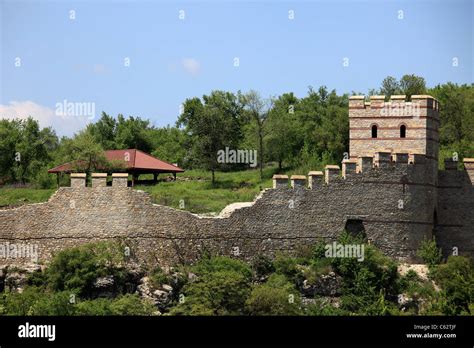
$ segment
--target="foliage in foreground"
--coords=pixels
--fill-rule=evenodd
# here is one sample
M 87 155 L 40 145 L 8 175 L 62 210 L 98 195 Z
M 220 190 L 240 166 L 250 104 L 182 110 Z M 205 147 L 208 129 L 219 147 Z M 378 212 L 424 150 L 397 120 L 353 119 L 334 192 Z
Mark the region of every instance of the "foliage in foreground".
M 372 245 L 365 245 L 362 238 L 343 233 L 337 242 L 344 244 L 363 244 L 365 251 L 364 259 L 359 261 L 355 258 L 330 258 L 324 256 L 324 245 L 321 241 L 311 249 L 294 256 L 279 254 L 273 260 L 259 255 L 250 263 L 228 257 L 204 255 L 193 265 L 176 265 L 172 274 L 158 267 L 145 272 L 153 287 L 157 289 L 166 284 L 173 284 L 168 304 L 160 306 L 159 312 L 166 315 L 394 315 L 471 315 L 474 302 L 474 265 L 470 259 L 460 256 L 450 256 L 446 263 L 434 263 L 430 268 L 429 279 L 423 279 L 411 269 L 402 277 L 397 271 L 397 263 L 383 255 Z M 156 305 L 138 296 L 136 292 L 137 279 L 131 280 L 125 266 L 123 247 L 118 243 L 100 242 L 65 250 L 57 254 L 45 270 L 31 274 L 23 292 L 5 291 L 0 295 L 0 315 L 155 315 L 158 310 Z M 320 288 L 323 280 L 328 278 L 339 279 L 336 295 L 326 296 L 307 290 Z M 114 292 L 103 297 L 94 286 L 96 279 L 114 278 Z M 428 250 L 434 250 L 437 256 L 437 249 L 429 246 Z

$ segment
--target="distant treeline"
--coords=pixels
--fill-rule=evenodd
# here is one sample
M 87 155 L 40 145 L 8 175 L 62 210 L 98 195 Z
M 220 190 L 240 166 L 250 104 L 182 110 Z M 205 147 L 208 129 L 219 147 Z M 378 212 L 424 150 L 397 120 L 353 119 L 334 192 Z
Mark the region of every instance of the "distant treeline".
M 217 90 L 203 96 L 184 100 L 181 114 L 174 126 L 154 127 L 149 120 L 131 116 L 127 118 L 120 114 L 115 118 L 103 111 L 99 120 L 89 125 L 71 138 L 57 136 L 52 128 L 41 129 L 33 116 L 25 120 L 0 120 L 0 183 L 32 183 L 42 187 L 54 186 L 54 179 L 46 173 L 47 169 L 59 164 L 75 160 L 85 163 L 83 170 L 92 171 L 103 159 L 102 150 L 134 148 L 150 153 L 168 162 L 177 163 L 185 169 L 198 168 L 211 171 L 236 170 L 248 167 L 249 164 L 219 163 L 217 153 L 226 148 L 256 150 L 260 171 L 265 163 L 276 162 L 281 169 L 298 168 L 302 170 L 317 169 L 328 163 L 339 163 L 349 146 L 348 94 L 338 95 L 335 90 L 329 91 L 324 85 L 316 90 L 309 86 L 306 97 L 298 98 L 291 92 L 274 97 L 262 98 L 257 91 L 235 93 Z M 424 78 L 413 75 L 405 75 L 399 81 L 391 76 L 384 79 L 379 89 L 370 90 L 369 95 L 380 94 L 388 96 L 395 94 L 406 94 L 408 98 L 416 94 L 430 94 L 441 102 L 440 149 L 440 161 L 456 152 L 460 158 L 474 156 L 474 85 L 460 85 L 449 83 L 427 89 Z

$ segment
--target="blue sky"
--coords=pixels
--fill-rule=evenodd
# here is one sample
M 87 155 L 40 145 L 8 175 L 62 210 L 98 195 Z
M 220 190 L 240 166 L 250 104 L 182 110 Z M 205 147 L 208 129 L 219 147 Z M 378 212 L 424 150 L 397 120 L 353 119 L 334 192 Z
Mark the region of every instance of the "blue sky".
M 57 104 L 65 101 L 77 103 L 93 103 L 97 120 L 102 110 L 114 116 L 119 113 L 150 119 L 156 127 L 174 123 L 179 113 L 179 106 L 186 98 L 206 94 L 215 89 L 234 91 L 256 89 L 265 97 L 291 91 L 302 98 L 307 92 L 308 86 L 324 85 L 341 93 L 355 91 L 367 93 L 368 89 L 378 87 L 385 76 L 390 75 L 398 78 L 407 73 L 424 76 L 429 86 L 444 82 L 470 83 L 474 81 L 473 58 L 474 5 L 472 0 L 427 1 L 297 1 L 293 2 L 247 1 L 60 1 L 22 1 L 0 0 L 1 39 L 0 118 L 24 117 L 27 112 L 39 120 L 43 127 L 52 125 L 59 134 L 72 135 L 93 117 L 57 115 Z M 294 11 L 294 19 L 289 19 L 290 11 Z M 239 59 L 239 66 L 234 66 L 235 58 Z M 124 66 L 128 56 L 131 65 Z M 348 57 L 348 66 L 342 65 Z

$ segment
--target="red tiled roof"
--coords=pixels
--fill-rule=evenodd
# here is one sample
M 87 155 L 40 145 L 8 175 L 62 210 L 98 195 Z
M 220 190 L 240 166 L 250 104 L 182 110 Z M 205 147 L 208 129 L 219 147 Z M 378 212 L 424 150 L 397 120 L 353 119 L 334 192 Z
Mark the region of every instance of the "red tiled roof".
M 127 170 L 135 169 L 154 172 L 162 172 L 173 173 L 184 172 L 184 170 L 176 166 L 136 149 L 127 149 L 125 150 L 111 150 L 105 151 L 105 156 L 108 161 L 123 161 Z M 58 166 L 48 170 L 48 173 L 69 172 L 73 169 L 73 163 L 69 162 Z

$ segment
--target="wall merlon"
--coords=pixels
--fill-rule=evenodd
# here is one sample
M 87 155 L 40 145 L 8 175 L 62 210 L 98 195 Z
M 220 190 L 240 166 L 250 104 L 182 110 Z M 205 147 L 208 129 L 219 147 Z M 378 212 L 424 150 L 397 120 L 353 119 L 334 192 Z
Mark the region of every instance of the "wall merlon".
M 128 185 L 128 173 L 113 173 L 112 176 L 112 186 L 115 187 L 125 187 L 125 189 Z
M 365 96 L 361 95 L 359 96 L 353 96 L 349 97 L 349 108 L 360 109 L 366 108 L 365 107 Z
M 438 100 L 433 97 L 429 95 L 412 95 L 411 98 L 412 102 L 418 105 L 423 108 L 432 109 L 438 111 L 439 109 L 439 104 Z
M 107 173 L 93 173 L 91 174 L 92 182 L 92 187 L 103 187 L 107 186 Z
M 384 107 L 388 107 L 393 108 L 397 107 L 398 108 L 402 108 L 406 106 L 406 95 L 394 95 L 390 96 L 389 102 L 385 103 Z
M 329 184 L 332 179 L 335 179 L 339 177 L 340 171 L 340 167 L 337 165 L 326 165 L 325 168 L 325 183 L 328 184 Z
M 425 164 L 426 162 L 426 156 L 423 154 L 409 154 L 409 164 Z
M 391 162 L 391 152 L 375 152 L 375 159 L 374 163 L 376 167 L 385 168 L 390 166 Z
M 371 156 L 359 156 L 357 160 L 357 171 L 360 172 L 366 172 L 372 169 L 373 167 L 373 157 Z
M 275 174 L 272 178 L 273 180 L 273 186 L 274 190 L 276 188 L 288 187 L 288 179 L 289 179 L 288 175 Z
M 347 178 L 348 175 L 355 174 L 357 173 L 357 160 L 355 159 L 344 159 L 342 162 L 342 174 L 343 178 Z
M 391 156 L 393 157 L 393 161 L 398 164 L 408 164 L 409 158 L 409 153 L 395 153 Z
M 464 167 L 468 175 L 472 185 L 473 183 L 474 185 L 474 158 L 465 158 L 463 159 Z
M 321 171 L 310 171 L 308 174 L 308 187 L 311 189 L 317 186 L 317 185 L 321 185 L 323 182 L 324 173 Z
M 290 179 L 291 181 L 291 187 L 294 188 L 298 188 L 305 187 L 306 185 L 306 176 L 302 175 L 292 175 Z
M 74 188 L 79 188 L 86 187 L 86 173 L 71 173 L 70 175 L 71 183 L 71 187 Z
M 376 96 L 370 96 L 370 108 L 372 109 L 379 108 L 383 108 L 385 103 L 385 96 L 383 95 L 378 95 Z

